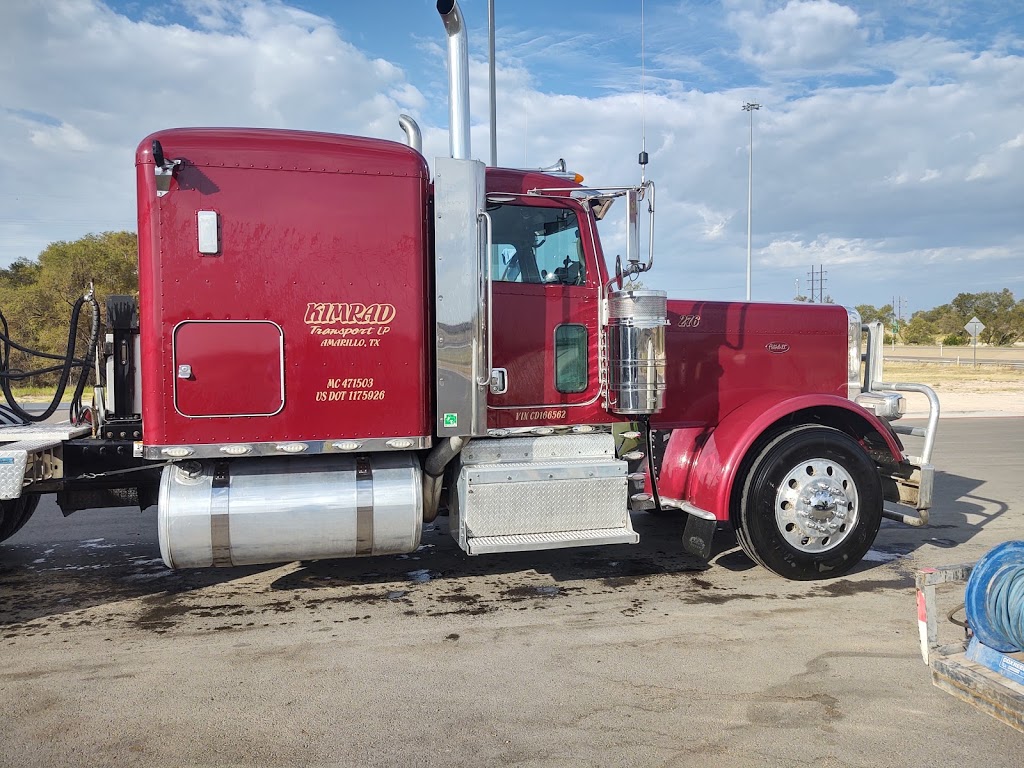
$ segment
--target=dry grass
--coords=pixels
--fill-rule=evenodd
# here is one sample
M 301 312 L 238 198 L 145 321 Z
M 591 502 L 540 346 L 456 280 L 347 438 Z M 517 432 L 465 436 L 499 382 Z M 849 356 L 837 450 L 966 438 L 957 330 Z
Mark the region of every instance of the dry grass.
M 932 387 L 938 391 L 965 392 L 1016 392 L 1024 395 L 1024 370 L 1004 366 L 988 365 L 974 367 L 969 364 L 955 365 L 945 364 L 894 362 L 886 361 L 883 368 L 884 378 L 888 381 L 898 381 L 922 383 Z
M 49 403 L 56 391 L 54 387 L 12 387 L 12 394 L 19 403 Z M 66 389 L 62 398 L 62 403 L 69 403 L 74 391 L 74 387 L 69 385 Z M 83 394 L 83 402 L 88 402 L 92 395 L 92 387 L 88 386 Z M 0 392 L 0 404 L 4 403 L 4 396 Z

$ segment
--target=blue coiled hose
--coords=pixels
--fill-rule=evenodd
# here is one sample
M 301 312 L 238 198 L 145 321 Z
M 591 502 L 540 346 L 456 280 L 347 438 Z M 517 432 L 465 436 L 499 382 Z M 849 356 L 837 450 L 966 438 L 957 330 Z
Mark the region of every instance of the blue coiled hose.
M 969 578 L 965 594 L 965 608 L 969 626 L 982 644 L 997 651 L 1006 653 L 1024 650 L 1024 541 L 1010 541 L 999 545 L 988 552 L 974 567 Z

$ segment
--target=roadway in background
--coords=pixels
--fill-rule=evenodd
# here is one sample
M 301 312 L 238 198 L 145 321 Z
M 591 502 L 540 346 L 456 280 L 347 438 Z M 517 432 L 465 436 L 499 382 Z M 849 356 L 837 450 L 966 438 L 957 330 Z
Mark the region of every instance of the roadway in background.
M 1024 736 L 934 687 L 919 654 L 913 575 L 917 567 L 974 561 L 998 542 L 1024 538 L 1024 419 L 952 419 L 941 422 L 936 447 L 936 503 L 930 526 L 917 530 L 886 521 L 870 557 L 848 576 L 821 582 L 787 582 L 751 564 L 726 531 L 718 534 L 711 568 L 680 553 L 680 530 L 674 521 L 637 513 L 641 545 L 467 557 L 449 536 L 443 519 L 426 527 L 422 549 L 412 555 L 220 570 L 166 571 L 158 557 L 154 511 L 82 511 L 64 521 L 49 497 L 27 527 L 0 550 L 0 766 L 274 765 L 419 766 L 797 766 L 1020 766 Z M 944 642 L 954 642 L 960 630 L 943 624 Z M 951 608 L 963 595 L 944 594 Z
M 974 346 L 935 346 L 903 345 L 885 345 L 885 359 L 919 362 L 932 362 L 956 365 L 958 358 L 961 365 L 974 363 Z M 977 361 L 979 365 L 1005 365 L 1015 367 L 1024 367 L 1024 346 L 1004 347 L 992 347 L 979 345 L 977 349 Z

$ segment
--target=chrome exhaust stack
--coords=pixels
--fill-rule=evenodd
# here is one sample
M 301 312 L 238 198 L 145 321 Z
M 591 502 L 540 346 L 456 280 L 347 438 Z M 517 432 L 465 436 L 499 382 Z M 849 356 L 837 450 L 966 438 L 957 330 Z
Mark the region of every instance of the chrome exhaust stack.
M 450 144 L 451 156 L 434 158 L 434 252 L 435 434 L 443 439 L 487 436 L 487 401 L 492 363 L 490 309 L 491 290 L 490 259 L 492 231 L 485 201 L 485 164 L 471 158 L 469 100 L 468 35 L 457 0 L 437 0 L 437 7 L 448 36 Z
M 456 159 L 470 159 L 470 125 L 468 37 L 461 10 L 456 0 L 437 0 L 436 6 L 444 24 L 448 39 L 449 109 L 450 155 Z
M 406 144 L 422 154 L 422 136 L 421 131 L 417 123 L 411 116 L 404 114 L 400 114 L 398 120 L 399 124 L 406 136 Z

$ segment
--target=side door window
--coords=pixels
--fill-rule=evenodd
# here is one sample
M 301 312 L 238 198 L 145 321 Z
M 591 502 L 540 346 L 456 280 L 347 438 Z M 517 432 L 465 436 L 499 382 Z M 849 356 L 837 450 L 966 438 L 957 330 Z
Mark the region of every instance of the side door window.
M 580 286 L 586 284 L 586 267 L 577 216 L 572 209 L 500 204 L 492 206 L 489 210 L 493 226 L 493 241 L 491 255 L 492 280 L 500 282 L 570 285 Z

